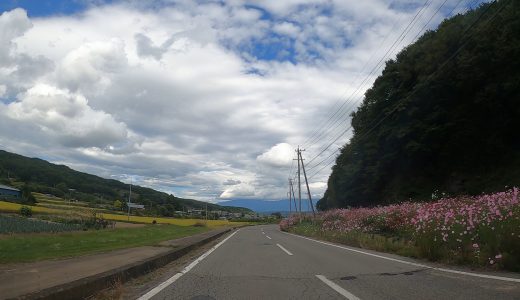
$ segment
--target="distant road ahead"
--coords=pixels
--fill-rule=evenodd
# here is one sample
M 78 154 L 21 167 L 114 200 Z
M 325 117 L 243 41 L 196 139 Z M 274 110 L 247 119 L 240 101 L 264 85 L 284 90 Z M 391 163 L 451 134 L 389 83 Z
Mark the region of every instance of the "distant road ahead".
M 184 273 L 179 273 L 141 298 L 146 299 L 353 299 L 516 299 L 520 299 L 520 279 L 513 281 L 478 277 L 428 268 L 421 264 L 405 258 L 370 251 L 360 250 L 366 253 L 352 251 L 339 247 L 280 232 L 276 225 L 243 228 L 229 237 L 212 252 L 205 255 L 186 268 Z

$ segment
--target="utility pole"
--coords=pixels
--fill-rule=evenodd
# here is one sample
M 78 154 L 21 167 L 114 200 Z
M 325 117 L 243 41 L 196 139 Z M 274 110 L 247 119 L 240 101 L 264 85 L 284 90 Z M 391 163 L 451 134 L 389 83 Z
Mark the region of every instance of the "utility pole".
M 132 178 L 131 181 L 129 189 L 128 206 L 127 204 L 128 208 L 128 221 L 130 221 L 129 218 L 130 212 L 131 196 Z
M 294 190 L 293 183 L 292 179 L 289 178 L 290 190 L 292 197 L 293 202 L 294 204 L 295 212 L 299 211 L 298 210 L 296 202 L 295 194 Z
M 301 154 L 302 150 L 301 150 L 298 152 L 299 156 L 300 161 L 301 159 L 302 168 L 306 185 L 309 201 L 313 213 L 313 217 L 315 217 L 315 212 L 312 200 L 310 191 L 308 182 L 304 165 L 302 156 Z M 303 151 L 305 151 L 304 149 Z
M 298 207 L 299 212 L 300 222 L 301 222 L 302 211 L 301 210 L 301 185 L 300 166 L 300 161 L 299 156 L 300 152 L 299 145 L 296 151 L 298 156 L 297 155 L 298 167 L 298 173 L 297 171 L 298 179 L 298 191 L 299 209 Z
M 292 208 L 291 197 L 290 192 L 286 192 L 288 193 L 286 194 L 288 198 L 289 204 L 288 202 L 289 206 L 289 217 L 292 213 Z M 290 188 L 289 189 L 290 191 Z

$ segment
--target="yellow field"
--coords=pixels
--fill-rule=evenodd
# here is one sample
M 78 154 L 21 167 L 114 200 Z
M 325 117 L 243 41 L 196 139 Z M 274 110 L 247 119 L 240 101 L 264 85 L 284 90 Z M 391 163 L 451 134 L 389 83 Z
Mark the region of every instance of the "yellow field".
M 182 219 L 158 217 L 130 216 L 130 219 L 125 215 L 106 213 L 98 213 L 98 216 L 108 220 L 139 223 L 151 224 L 155 219 L 158 224 L 171 224 L 181 226 L 191 226 L 197 223 L 203 223 L 210 227 L 214 227 L 230 225 L 230 226 L 243 225 L 247 225 L 247 222 L 230 222 L 227 220 L 212 220 L 190 219 Z M 34 213 L 49 213 L 61 215 L 70 214 L 71 210 L 69 209 L 66 210 L 54 209 L 38 206 L 30 206 Z M 0 211 L 9 212 L 19 212 L 21 204 L 0 201 Z M 75 213 L 82 214 L 87 214 L 88 212 L 83 209 L 79 208 Z
M 139 223 L 144 223 L 151 224 L 155 219 L 157 223 L 164 224 L 170 224 L 182 226 L 191 226 L 197 223 L 206 223 L 207 226 L 212 227 L 222 226 L 229 225 L 236 225 L 236 222 L 230 222 L 227 220 L 212 220 L 188 219 L 180 219 L 172 218 L 156 217 L 134 216 L 130 216 L 130 220 L 126 215 L 111 214 L 107 213 L 103 213 L 99 215 L 108 220 L 123 221 L 127 221 Z
M 9 212 L 17 212 L 20 210 L 21 204 L 14 203 L 8 202 L 0 201 L 0 211 Z M 34 206 L 28 206 L 31 207 L 32 211 L 38 213 L 56 213 L 58 214 L 64 211 L 61 210 L 48 208 L 44 207 Z

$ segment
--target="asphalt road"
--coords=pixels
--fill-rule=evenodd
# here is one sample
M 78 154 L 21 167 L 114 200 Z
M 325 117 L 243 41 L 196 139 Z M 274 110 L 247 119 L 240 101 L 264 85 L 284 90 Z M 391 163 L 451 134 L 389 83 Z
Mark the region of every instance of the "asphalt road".
M 356 299 L 520 299 L 520 281 L 518 276 L 511 281 L 494 278 L 486 278 L 440 269 L 433 269 L 413 260 L 391 255 L 357 249 L 326 244 L 281 232 L 275 225 L 242 228 L 214 247 L 212 252 L 207 253 L 186 267 L 184 271 L 179 273 L 141 297 L 141 300 L 152 299 Z

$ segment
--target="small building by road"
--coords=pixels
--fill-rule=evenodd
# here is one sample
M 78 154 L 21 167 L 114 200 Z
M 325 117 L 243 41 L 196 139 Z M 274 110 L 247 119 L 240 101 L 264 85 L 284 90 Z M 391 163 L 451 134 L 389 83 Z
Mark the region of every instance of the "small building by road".
M 0 198 L 21 198 L 22 193 L 21 192 L 20 190 L 13 187 L 8 186 L 0 184 Z

